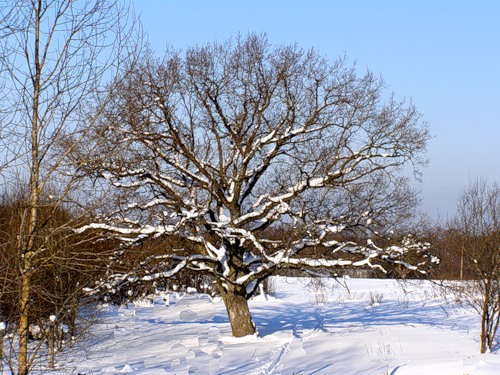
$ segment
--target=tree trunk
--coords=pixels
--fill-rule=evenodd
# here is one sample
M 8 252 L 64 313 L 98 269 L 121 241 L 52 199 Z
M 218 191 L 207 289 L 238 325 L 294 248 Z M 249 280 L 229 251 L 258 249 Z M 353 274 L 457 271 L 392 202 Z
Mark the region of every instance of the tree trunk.
M 77 303 L 78 302 L 74 301 L 71 303 L 69 321 L 68 326 L 69 324 L 68 330 L 71 342 L 73 339 L 76 335 L 76 322 L 77 310 L 76 305 Z
M 481 342 L 480 347 L 480 353 L 485 353 L 488 347 L 487 343 L 489 339 L 489 328 L 490 324 L 489 317 L 490 293 L 490 284 L 488 278 L 485 281 L 482 311 L 481 318 L 481 327 L 480 338 Z
M 481 340 L 480 347 L 480 353 L 485 353 L 488 347 L 487 343 L 489 336 L 488 328 L 489 324 L 488 313 L 487 307 L 488 308 L 487 304 L 485 301 L 483 308 L 481 319 L 481 323 L 480 342 Z
M 31 259 L 27 253 L 28 257 L 25 261 L 21 282 L 20 303 L 20 313 L 18 330 L 19 338 L 18 368 L 18 375 L 26 375 L 28 372 L 28 352 L 29 330 L 29 305 L 31 277 L 29 267 L 31 267 Z
M 480 345 L 480 353 L 484 354 L 485 352 L 486 354 L 487 346 L 487 337 L 485 333 L 483 332 L 481 332 L 480 337 L 481 342 Z
M 241 337 L 256 334 L 256 328 L 251 316 L 247 300 L 244 295 L 238 294 L 233 291 L 221 290 L 221 295 L 228 313 L 233 335 L 235 337 Z
M 56 322 L 51 319 L 50 318 L 49 327 L 48 338 L 47 342 L 48 346 L 48 368 L 50 369 L 54 369 L 55 367 L 55 332 L 56 326 L 55 328 L 55 323 Z
M 43 12 L 42 7 L 42 2 L 39 0 L 37 5 L 33 4 L 33 8 L 35 19 L 35 28 L 34 59 L 35 68 L 32 80 L 33 88 L 32 107 L 30 108 L 31 116 L 31 154 L 30 177 L 29 185 L 30 189 L 29 198 L 29 216 L 25 234 L 27 237 L 26 243 L 22 242 L 25 247 L 20 249 L 24 259 L 21 274 L 20 307 L 19 328 L 18 326 L 19 340 L 18 367 L 18 375 L 27 375 L 29 371 L 29 357 L 28 352 L 29 330 L 29 308 L 31 289 L 31 281 L 36 233 L 38 222 L 40 191 L 40 162 L 39 155 L 40 151 L 39 136 L 40 126 L 39 121 L 39 105 L 41 85 L 40 42 L 40 35 L 41 17 Z
M 0 370 L 2 369 L 3 357 L 3 347 L 5 334 L 6 330 L 6 326 L 5 323 L 0 321 Z

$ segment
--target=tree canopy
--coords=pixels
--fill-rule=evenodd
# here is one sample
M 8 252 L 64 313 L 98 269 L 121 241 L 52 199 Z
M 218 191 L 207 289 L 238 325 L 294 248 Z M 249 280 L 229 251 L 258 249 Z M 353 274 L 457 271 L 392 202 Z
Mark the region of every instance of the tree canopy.
M 304 50 L 295 45 L 273 46 L 264 35 L 251 34 L 228 41 L 190 48 L 184 54 L 170 49 L 161 60 L 149 53 L 111 87 L 110 103 L 88 140 L 74 155 L 86 161 L 78 169 L 117 188 L 112 212 L 101 212 L 97 221 L 78 230 L 100 229 L 127 242 L 137 242 L 146 238 L 173 237 L 182 239 L 184 246 L 182 253 L 165 248 L 165 254 L 149 259 L 148 271 L 134 276 L 128 274 L 114 275 L 115 285 L 140 278 L 149 279 L 171 276 L 185 267 L 212 275 L 225 301 L 235 336 L 241 336 L 255 332 L 246 302 L 263 279 L 283 268 L 310 270 L 338 267 L 369 267 L 385 272 L 387 263 L 397 264 L 424 272 L 432 260 L 425 245 L 405 239 L 398 244 L 386 242 L 377 245 L 377 235 L 411 212 L 417 200 L 403 172 L 409 164 L 416 173 L 425 162 L 424 154 L 429 136 L 427 126 L 412 103 L 397 100 L 385 92 L 384 82 L 369 72 L 361 75 L 342 58 L 331 62 L 312 50 Z M 307 255 L 312 247 L 327 250 L 321 257 Z

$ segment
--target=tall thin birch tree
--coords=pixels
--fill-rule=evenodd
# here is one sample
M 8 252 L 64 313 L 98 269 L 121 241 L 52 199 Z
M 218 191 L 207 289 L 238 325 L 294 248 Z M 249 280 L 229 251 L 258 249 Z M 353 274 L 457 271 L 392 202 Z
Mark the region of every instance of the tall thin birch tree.
M 44 251 L 52 236 L 64 226 L 47 230 L 48 219 L 41 220 L 40 213 L 50 199 L 50 210 L 55 213 L 68 202 L 73 193 L 75 178 L 64 174 L 66 156 L 78 141 L 77 137 L 60 148 L 59 136 L 70 134 L 89 126 L 108 101 L 108 94 L 104 81 L 112 79 L 128 54 L 125 47 L 132 39 L 128 9 L 115 0 L 5 0 L 0 3 L 0 57 L 2 93 L 0 97 L 1 150 L 3 159 L 10 162 L 2 172 L 2 181 L 6 187 L 21 183 L 28 186 L 22 209 L 17 239 L 17 260 L 20 286 L 18 300 L 19 317 L 17 323 L 19 342 L 17 353 L 17 374 L 22 375 L 28 374 L 35 357 L 29 353 L 30 299 L 32 292 L 32 276 L 44 257 Z

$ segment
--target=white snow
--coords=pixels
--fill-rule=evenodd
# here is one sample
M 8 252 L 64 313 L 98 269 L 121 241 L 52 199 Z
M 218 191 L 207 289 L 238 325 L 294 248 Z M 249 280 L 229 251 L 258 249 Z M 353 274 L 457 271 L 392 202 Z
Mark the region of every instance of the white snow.
M 58 365 L 67 372 L 72 368 L 83 374 L 117 374 L 121 373 L 148 374 L 339 374 L 445 375 L 458 374 L 483 375 L 500 373 L 500 356 L 494 354 L 479 354 L 479 317 L 470 309 L 447 302 L 439 290 L 426 281 L 414 281 L 402 284 L 392 280 L 374 279 L 345 279 L 337 281 L 330 279 L 319 279 L 273 277 L 270 282 L 275 290 L 275 298 L 258 297 L 250 302 L 250 307 L 259 332 L 259 337 L 232 338 L 226 311 L 220 298 L 212 299 L 206 295 L 170 293 L 170 306 L 165 306 L 164 296 L 155 297 L 153 305 L 146 307 L 130 306 L 119 308 L 107 306 L 103 309 L 100 322 L 92 330 L 92 337 L 86 342 L 79 343 L 85 350 L 75 347 L 76 355 L 63 356 L 67 361 Z
M 331 225 L 327 227 L 327 230 L 331 232 L 332 233 L 339 233 L 343 231 L 346 227 L 345 225 Z

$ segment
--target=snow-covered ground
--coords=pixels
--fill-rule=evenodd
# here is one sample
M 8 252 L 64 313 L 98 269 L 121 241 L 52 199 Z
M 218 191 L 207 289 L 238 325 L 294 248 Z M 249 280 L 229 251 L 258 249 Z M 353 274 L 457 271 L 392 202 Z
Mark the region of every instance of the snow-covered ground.
M 493 354 L 479 355 L 479 317 L 469 309 L 445 302 L 443 296 L 428 282 L 414 282 L 403 284 L 390 280 L 358 279 L 344 280 L 347 288 L 332 280 L 323 280 L 323 286 L 304 278 L 273 277 L 272 281 L 276 298 L 259 296 L 249 303 L 260 334 L 259 337 L 232 338 L 223 302 L 201 294 L 186 295 L 170 294 L 170 305 L 166 306 L 162 298 L 156 297 L 153 304 L 148 306 L 107 307 L 102 310 L 102 321 L 92 329 L 91 346 L 87 342 L 86 350 L 71 356 L 69 362 L 58 364 L 67 370 L 74 365 L 81 374 L 246 374 L 385 374 L 390 375 L 417 374 L 466 374 L 473 375 L 500 374 L 500 356 Z

